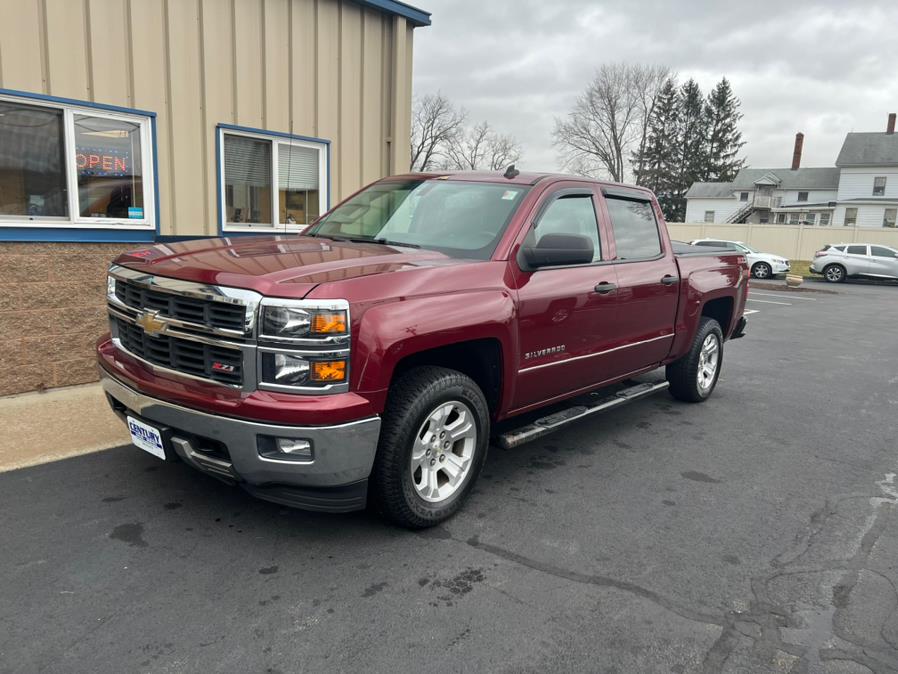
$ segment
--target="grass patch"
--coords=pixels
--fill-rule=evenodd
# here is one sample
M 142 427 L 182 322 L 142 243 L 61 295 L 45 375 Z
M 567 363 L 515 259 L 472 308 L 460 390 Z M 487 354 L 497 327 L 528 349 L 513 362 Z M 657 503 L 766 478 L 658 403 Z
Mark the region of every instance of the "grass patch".
M 791 274 L 799 275 L 806 278 L 811 278 L 817 275 L 810 271 L 810 261 L 798 260 L 791 260 Z

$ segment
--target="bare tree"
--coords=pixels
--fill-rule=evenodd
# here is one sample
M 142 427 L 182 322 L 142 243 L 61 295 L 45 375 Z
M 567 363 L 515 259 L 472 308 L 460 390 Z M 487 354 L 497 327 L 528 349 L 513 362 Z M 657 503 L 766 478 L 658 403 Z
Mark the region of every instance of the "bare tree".
M 635 153 L 631 159 L 636 183 L 643 184 L 644 175 L 646 171 L 645 161 L 646 153 L 646 145 L 649 135 L 650 124 L 665 82 L 672 76 L 669 67 L 658 65 L 650 65 L 646 66 L 634 66 L 633 79 L 639 97 L 638 101 L 639 111 L 638 140 Z
M 520 160 L 521 154 L 520 146 L 512 136 L 499 134 L 485 121 L 470 129 L 461 130 L 450 140 L 446 147 L 447 168 L 462 170 L 500 170 Z
M 465 120 L 466 114 L 464 110 L 457 109 L 441 93 L 426 95 L 414 101 L 412 119 L 410 168 L 414 171 L 425 171 L 435 167 L 445 147 L 459 132 Z
M 570 169 L 575 167 L 582 172 L 603 173 L 616 181 L 623 181 L 632 152 L 643 146 L 649 118 L 656 102 L 658 93 L 667 75 L 667 68 L 620 63 L 602 65 L 586 89 L 577 99 L 566 119 L 555 119 L 554 140 L 562 155 L 563 164 Z

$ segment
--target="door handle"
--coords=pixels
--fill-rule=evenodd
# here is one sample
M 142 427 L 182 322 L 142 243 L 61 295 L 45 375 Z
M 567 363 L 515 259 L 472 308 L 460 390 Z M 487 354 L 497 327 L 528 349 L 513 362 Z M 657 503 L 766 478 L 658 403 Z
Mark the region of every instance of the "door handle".
M 678 277 L 669 274 L 662 277 L 661 282 L 664 285 L 669 286 L 674 284 L 678 282 Z
M 595 286 L 594 291 L 599 294 L 605 295 L 616 291 L 617 285 L 604 281 Z

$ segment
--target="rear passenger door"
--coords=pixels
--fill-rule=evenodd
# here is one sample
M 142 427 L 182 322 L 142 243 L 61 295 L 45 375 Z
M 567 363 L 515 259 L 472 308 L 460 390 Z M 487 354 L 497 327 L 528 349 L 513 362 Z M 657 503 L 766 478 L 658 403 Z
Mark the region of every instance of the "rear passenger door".
M 860 244 L 854 244 L 846 246 L 846 257 L 845 262 L 847 271 L 849 275 L 871 273 L 871 265 L 868 253 L 868 246 Z
M 621 188 L 606 188 L 602 190 L 604 211 L 615 246 L 613 265 L 617 272 L 618 317 L 617 329 L 620 345 L 611 364 L 614 377 L 620 377 L 662 361 L 669 352 L 674 334 L 680 284 L 678 267 L 659 230 L 660 223 L 656 215 L 653 203 L 644 191 Z

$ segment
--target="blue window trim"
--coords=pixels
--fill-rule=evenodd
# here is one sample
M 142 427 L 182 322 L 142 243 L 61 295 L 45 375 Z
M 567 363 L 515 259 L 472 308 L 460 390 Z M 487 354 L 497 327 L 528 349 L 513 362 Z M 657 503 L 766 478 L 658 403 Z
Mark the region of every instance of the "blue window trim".
M 23 91 L 0 88 L 0 95 L 38 101 L 145 117 L 149 119 L 150 123 L 153 165 L 153 178 L 155 213 L 155 229 L 137 230 L 124 230 L 116 229 L 112 225 L 109 229 L 95 228 L 61 227 L 0 227 L 0 242 L 88 242 L 133 243 L 152 242 L 158 237 L 160 230 L 160 198 L 159 193 L 156 113 L 152 111 Z
M 402 16 L 409 20 L 412 25 L 416 27 L 422 27 L 431 25 L 431 13 L 401 2 L 394 0 L 356 0 L 361 4 L 375 8 L 391 14 Z
M 270 137 L 274 139 L 281 138 L 309 142 L 324 145 L 326 149 L 327 175 L 327 196 L 325 206 L 325 211 L 330 210 L 331 198 L 331 177 L 332 173 L 331 156 L 331 141 L 327 139 L 300 135 L 223 123 L 216 124 L 215 137 L 216 177 L 216 198 L 218 229 L 219 236 L 233 236 L 256 235 L 276 233 L 285 233 L 276 230 L 239 232 L 237 231 L 224 231 L 224 213 L 222 209 L 222 202 L 223 196 L 221 192 L 223 180 L 223 168 L 221 141 L 223 131 L 231 131 L 255 134 Z

